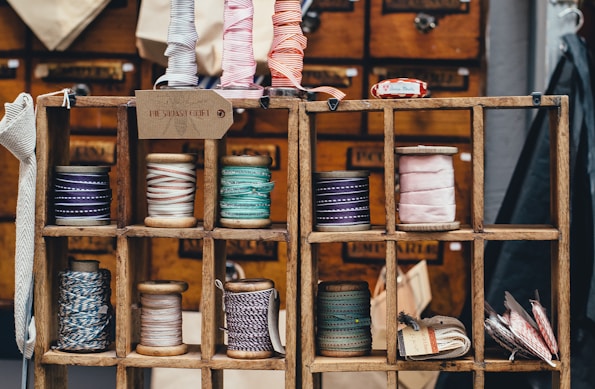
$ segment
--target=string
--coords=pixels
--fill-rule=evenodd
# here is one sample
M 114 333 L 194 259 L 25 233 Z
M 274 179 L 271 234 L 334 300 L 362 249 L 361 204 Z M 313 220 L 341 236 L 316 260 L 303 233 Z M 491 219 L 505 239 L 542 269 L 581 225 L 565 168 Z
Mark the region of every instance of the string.
M 63 351 L 103 351 L 109 346 L 112 320 L 112 308 L 110 302 L 111 293 L 110 284 L 111 276 L 109 271 L 105 269 L 99 269 L 99 271 L 89 272 L 67 270 L 59 273 L 59 333 L 56 348 Z
M 432 155 L 400 155 L 399 160 L 399 183 L 400 187 L 399 204 L 399 218 L 402 223 L 431 223 L 452 222 L 455 218 L 455 201 L 454 172 L 452 155 L 436 154 Z
M 182 298 L 180 293 L 173 293 L 171 294 L 141 294 L 141 321 L 140 344 L 144 346 L 157 347 L 162 347 L 177 346 L 182 344 Z
M 252 0 L 226 0 L 224 4 L 224 21 L 222 66 L 221 87 L 225 89 L 236 89 L 235 91 L 216 89 L 216 92 L 231 98 L 258 98 L 262 96 L 263 88 L 253 82 L 256 69 L 256 62 L 254 58 L 253 43 L 253 21 L 254 9 Z
M 320 351 L 334 351 L 359 352 L 366 353 L 370 351 L 372 342 L 371 333 L 370 300 L 370 293 L 368 289 L 349 291 L 329 291 L 319 288 L 317 299 L 317 343 Z
M 147 165 L 147 193 L 148 213 L 150 217 L 192 217 L 194 213 L 194 204 L 196 184 L 196 176 L 195 165 L 192 163 L 165 163 L 149 162 Z
M 237 166 L 230 165 L 222 167 L 221 171 L 220 206 L 220 211 L 221 217 L 228 219 L 268 219 L 270 216 L 270 193 L 274 187 L 274 183 L 270 182 L 271 174 L 269 167 L 255 166 Z
M 170 22 L 168 28 L 167 46 L 164 55 L 168 57 L 168 66 L 165 74 L 159 77 L 155 82 L 154 87 L 166 81 L 170 87 L 196 86 L 198 82 L 197 71 L 196 54 L 195 50 L 198 37 L 195 24 L 194 0 L 171 0 L 170 13 Z
M 270 299 L 275 291 L 274 287 L 258 291 L 242 292 L 237 293 L 224 289 L 222 283 L 216 279 L 216 286 L 223 291 L 224 303 L 224 309 L 226 316 L 226 329 L 228 340 L 228 350 L 257 352 L 262 351 L 275 351 L 272 343 L 269 330 L 268 319 Z
M 323 86 L 307 89 L 301 86 L 304 51 L 307 45 L 307 39 L 304 35 L 300 25 L 302 18 L 302 13 L 299 1 L 287 0 L 275 2 L 275 12 L 272 17 L 273 23 L 273 39 L 270 51 L 268 57 L 268 64 L 271 74 L 271 86 L 274 88 L 281 88 L 285 87 L 296 88 L 303 91 L 327 93 L 337 99 L 341 100 L 345 97 L 345 93 L 335 88 Z

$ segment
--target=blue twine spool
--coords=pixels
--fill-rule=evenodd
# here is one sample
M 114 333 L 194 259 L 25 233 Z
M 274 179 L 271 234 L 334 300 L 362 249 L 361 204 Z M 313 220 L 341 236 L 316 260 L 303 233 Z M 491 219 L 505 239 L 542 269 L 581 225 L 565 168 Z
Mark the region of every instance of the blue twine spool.
M 110 301 L 111 295 L 110 281 L 112 276 L 107 269 L 99 269 L 95 271 L 80 271 L 66 270 L 59 273 L 59 331 L 56 349 L 64 351 L 91 352 L 103 351 L 107 349 L 111 340 L 112 309 Z
M 274 183 L 270 181 L 271 177 L 270 166 L 272 159 L 267 156 L 243 156 L 226 156 L 222 158 L 221 178 L 220 183 L 220 200 L 219 204 L 220 212 L 220 224 L 225 227 L 234 228 L 255 228 L 270 226 L 270 208 L 271 204 L 270 193 L 274 187 Z
M 368 355 L 371 351 L 372 344 L 371 329 L 370 302 L 370 294 L 367 281 L 331 281 L 320 283 L 318 287 L 317 304 L 317 345 L 320 354 L 326 356 L 336 356 L 343 357 Z
M 315 228 L 319 231 L 355 231 L 366 230 L 370 228 L 369 189 L 369 171 L 332 171 L 316 173 L 315 178 L 315 198 L 316 220 Z
M 105 166 L 56 166 L 54 182 L 54 208 L 56 225 L 104 225 L 110 223 L 112 192 L 110 188 L 109 172 L 110 168 Z

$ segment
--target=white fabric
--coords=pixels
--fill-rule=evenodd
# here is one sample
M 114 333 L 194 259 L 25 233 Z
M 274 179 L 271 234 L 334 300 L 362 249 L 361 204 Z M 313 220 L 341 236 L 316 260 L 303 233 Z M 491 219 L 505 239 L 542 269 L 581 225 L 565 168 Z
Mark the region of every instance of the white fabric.
M 35 339 L 34 321 L 27 322 L 28 311 L 27 302 L 32 297 L 34 248 L 36 171 L 36 159 L 35 155 L 36 137 L 35 114 L 33 98 L 28 93 L 21 93 L 13 103 L 5 103 L 5 116 L 0 122 L 0 143 L 19 159 L 20 163 L 19 172 L 19 184 L 16 213 L 15 281 L 15 301 L 14 306 L 16 342 L 21 352 L 28 358 L 32 356 Z M 29 337 L 25 336 L 28 328 Z
M 62 51 L 67 49 L 70 45 L 79 35 L 95 18 L 106 6 L 111 0 L 6 0 L 35 34 L 49 50 L 55 50 Z

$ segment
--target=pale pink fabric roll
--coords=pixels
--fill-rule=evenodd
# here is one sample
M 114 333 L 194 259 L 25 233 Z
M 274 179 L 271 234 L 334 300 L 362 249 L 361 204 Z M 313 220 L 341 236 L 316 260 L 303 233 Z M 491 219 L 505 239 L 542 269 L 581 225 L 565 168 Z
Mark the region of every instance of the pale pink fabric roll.
M 432 155 L 403 155 L 399 157 L 399 183 L 400 187 L 399 210 L 399 218 L 401 223 L 409 224 L 420 223 L 444 223 L 453 222 L 455 218 L 456 206 L 455 202 L 454 171 L 451 155 L 434 154 Z

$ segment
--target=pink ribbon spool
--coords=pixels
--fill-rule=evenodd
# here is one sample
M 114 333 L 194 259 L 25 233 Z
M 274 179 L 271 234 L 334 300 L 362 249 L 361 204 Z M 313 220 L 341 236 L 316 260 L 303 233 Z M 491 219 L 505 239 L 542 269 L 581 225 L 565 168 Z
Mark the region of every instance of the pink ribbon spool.
M 431 230 L 450 230 L 459 228 L 459 223 L 455 221 L 456 208 L 454 180 L 454 170 L 452 156 L 458 152 L 457 147 L 445 146 L 419 146 L 395 148 L 398 157 L 399 169 L 399 195 L 398 214 L 400 223 L 396 226 L 402 230 L 426 231 Z

